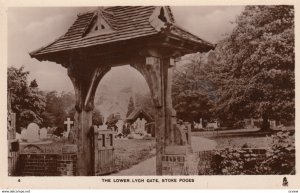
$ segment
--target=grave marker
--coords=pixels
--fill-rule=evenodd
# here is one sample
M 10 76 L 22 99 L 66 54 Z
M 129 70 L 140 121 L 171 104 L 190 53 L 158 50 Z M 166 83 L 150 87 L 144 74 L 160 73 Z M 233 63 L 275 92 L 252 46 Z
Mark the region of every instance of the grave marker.
M 46 128 L 42 128 L 41 130 L 40 128 L 40 139 L 46 139 L 47 137 L 47 133 L 48 135 L 47 130 Z
M 39 126 L 35 123 L 30 123 L 27 128 L 27 141 L 30 142 L 34 142 L 39 141 Z
M 67 125 L 67 131 L 64 133 L 64 137 L 68 138 L 71 128 L 71 126 L 74 122 L 70 120 L 72 119 L 68 118 L 67 117 L 67 121 L 63 121 L 65 122 L 63 123 Z
M 27 129 L 23 128 L 21 132 L 21 140 L 27 140 Z

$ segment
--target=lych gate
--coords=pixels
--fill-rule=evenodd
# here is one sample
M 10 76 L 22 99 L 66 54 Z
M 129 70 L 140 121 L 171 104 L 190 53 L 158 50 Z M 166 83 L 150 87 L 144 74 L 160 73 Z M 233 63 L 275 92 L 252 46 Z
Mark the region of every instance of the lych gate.
M 184 162 L 188 149 L 182 141 L 179 129 L 176 125 L 176 113 L 172 106 L 171 92 L 172 72 L 175 63 L 178 58 L 186 54 L 198 52 L 205 52 L 213 49 L 213 45 L 184 30 L 176 25 L 171 10 L 168 6 L 163 7 L 147 6 L 138 7 L 134 6 L 116 6 L 114 7 L 100 8 L 95 11 L 79 14 L 77 19 L 74 24 L 70 27 L 66 34 L 50 44 L 29 54 L 40 61 L 50 61 L 58 63 L 68 69 L 68 74 L 74 86 L 76 101 L 76 110 L 74 130 L 71 131 L 72 141 L 78 145 L 78 163 L 77 175 L 94 175 L 94 167 L 92 167 L 92 148 L 90 148 L 91 140 L 92 113 L 94 106 L 94 98 L 96 89 L 103 76 L 113 67 L 129 64 L 140 72 L 145 78 L 149 86 L 153 101 L 156 108 L 156 149 L 157 153 L 156 160 L 156 171 L 157 175 L 182 174 L 182 163 Z M 171 160 L 172 164 L 168 165 Z

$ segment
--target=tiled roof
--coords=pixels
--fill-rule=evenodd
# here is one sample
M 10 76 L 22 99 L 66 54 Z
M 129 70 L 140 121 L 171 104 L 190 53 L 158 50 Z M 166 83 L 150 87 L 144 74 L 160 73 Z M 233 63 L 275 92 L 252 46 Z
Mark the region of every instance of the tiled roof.
M 30 53 L 32 57 L 40 55 L 46 55 L 50 53 L 59 52 L 67 50 L 75 49 L 110 43 L 154 35 L 163 33 L 161 31 L 156 29 L 150 24 L 149 19 L 156 7 L 154 6 L 116 6 L 112 7 L 109 7 L 102 11 L 105 21 L 111 26 L 112 32 L 90 36 L 85 36 L 95 17 L 98 10 L 95 11 L 79 14 L 77 19 L 74 23 L 64 35 L 48 45 Z M 200 39 L 175 25 L 174 24 L 166 34 L 179 38 L 213 47 L 213 45 Z M 170 7 L 166 6 L 166 10 L 172 24 L 175 21 L 172 13 Z
M 143 113 L 144 117 L 148 120 L 146 121 L 152 121 L 153 119 L 145 110 L 140 107 L 135 109 L 134 110 L 131 114 L 130 112 L 129 116 L 125 119 L 128 121 L 129 120 L 135 121 L 141 113 L 142 115 Z

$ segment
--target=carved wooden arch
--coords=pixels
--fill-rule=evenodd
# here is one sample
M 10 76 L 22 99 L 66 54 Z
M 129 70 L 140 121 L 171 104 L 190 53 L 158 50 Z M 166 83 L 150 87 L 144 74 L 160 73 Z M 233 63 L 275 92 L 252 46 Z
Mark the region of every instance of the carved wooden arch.
M 98 65 L 87 70 L 81 71 L 80 69 L 76 68 L 75 69 L 75 64 L 68 66 L 68 76 L 69 76 L 74 87 L 75 93 L 75 99 L 76 103 L 75 105 L 76 111 L 81 112 L 82 110 L 87 111 L 92 111 L 94 108 L 94 98 L 97 87 L 99 83 L 104 76 L 111 68 L 110 66 L 106 65 Z
M 137 70 L 144 78 L 145 79 L 150 90 L 151 96 L 155 107 L 160 107 L 162 104 L 161 88 L 162 90 L 161 83 L 161 73 L 160 75 L 161 66 L 159 58 L 151 57 L 147 57 L 144 62 L 134 62 L 130 63 L 130 66 Z
M 71 57 L 68 67 L 68 74 L 74 87 L 76 102 L 75 106 L 76 110 L 74 128 L 76 129 L 70 132 L 73 137 L 70 141 L 78 145 L 78 154 L 79 154 L 77 175 L 85 176 L 86 175 L 93 175 L 93 171 L 91 167 L 92 163 L 92 157 L 93 153 L 90 146 L 91 142 L 92 111 L 94 108 L 94 99 L 97 88 L 101 80 L 112 67 L 118 66 L 129 65 L 138 71 L 145 79 L 150 90 L 152 99 L 156 110 L 155 120 L 156 124 L 156 174 L 161 175 L 163 170 L 162 167 L 162 158 L 166 151 L 166 147 L 171 145 L 182 145 L 177 142 L 182 140 L 176 140 L 176 130 L 176 113 L 172 107 L 171 90 L 171 80 L 172 74 L 170 70 L 172 66 L 172 62 L 174 57 L 174 53 L 160 48 L 147 48 L 128 54 L 126 52 L 115 57 L 113 56 L 105 58 L 96 56 L 90 57 L 81 53 L 73 53 L 76 59 Z

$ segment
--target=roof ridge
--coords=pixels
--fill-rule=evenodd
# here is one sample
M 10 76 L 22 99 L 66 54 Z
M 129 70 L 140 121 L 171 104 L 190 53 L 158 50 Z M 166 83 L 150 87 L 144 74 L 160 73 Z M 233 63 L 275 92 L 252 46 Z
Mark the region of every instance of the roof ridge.
M 77 14 L 77 16 L 81 16 L 86 14 L 93 13 L 97 10 L 95 9 L 96 10 L 91 10 L 83 12 Z

